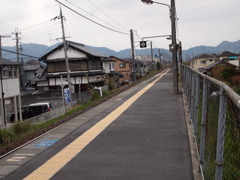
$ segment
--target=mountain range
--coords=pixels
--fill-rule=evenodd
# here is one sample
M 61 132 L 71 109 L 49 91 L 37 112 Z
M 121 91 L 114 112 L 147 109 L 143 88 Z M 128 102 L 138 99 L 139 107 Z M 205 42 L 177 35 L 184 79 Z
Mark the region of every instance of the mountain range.
M 189 60 L 193 57 L 200 54 L 204 53 L 211 54 L 218 54 L 223 51 L 228 51 L 239 54 L 240 52 L 240 40 L 233 42 L 225 41 L 221 42 L 218 46 L 212 47 L 214 46 L 198 46 L 185 50 L 183 50 L 183 60 Z M 34 59 L 32 58 L 35 57 L 35 60 L 36 59 L 40 57 L 58 45 L 59 43 L 49 47 L 49 46 L 44 45 L 40 44 L 28 43 L 30 44 L 22 44 L 21 47 L 22 50 L 21 53 L 27 55 L 33 56 L 34 57 L 30 57 L 22 56 L 24 60 Z M 108 57 L 109 56 L 114 56 L 120 58 L 127 58 L 131 57 L 131 49 L 127 49 L 119 51 L 118 52 L 108 48 L 104 47 L 96 47 L 87 45 L 85 46 L 104 55 Z M 16 52 L 16 47 L 14 46 L 4 46 L 2 47 L 3 51 L 2 53 L 4 58 L 16 61 L 16 54 L 5 51 L 4 50 L 12 51 Z M 149 47 L 144 49 L 135 49 L 136 55 L 150 55 L 150 51 Z M 171 54 L 168 49 L 160 49 L 162 56 L 162 58 L 167 59 L 171 58 Z M 153 51 L 154 56 L 158 56 L 159 54 L 159 49 L 154 48 Z

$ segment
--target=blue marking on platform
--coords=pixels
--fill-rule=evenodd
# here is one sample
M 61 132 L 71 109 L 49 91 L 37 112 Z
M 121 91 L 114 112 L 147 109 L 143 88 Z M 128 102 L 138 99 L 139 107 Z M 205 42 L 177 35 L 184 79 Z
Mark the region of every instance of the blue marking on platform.
M 59 140 L 42 140 L 41 142 L 33 146 L 36 147 L 50 147 L 51 146 Z

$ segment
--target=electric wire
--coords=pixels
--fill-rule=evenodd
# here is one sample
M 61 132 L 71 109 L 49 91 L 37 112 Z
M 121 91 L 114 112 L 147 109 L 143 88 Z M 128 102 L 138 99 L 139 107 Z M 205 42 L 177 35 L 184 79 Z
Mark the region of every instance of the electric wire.
M 99 18 L 93 14 L 87 11 L 72 3 L 66 0 L 67 2 L 73 6 L 74 6 L 79 9 L 85 12 L 85 13 L 89 14 L 99 20 L 113 27 L 114 28 L 118 29 L 120 32 L 120 29 L 103 20 Z
M 101 12 L 106 16 L 109 18 L 118 25 L 127 31 L 129 30 L 123 26 L 116 21 L 102 10 L 89 0 L 87 1 L 90 3 Z
M 143 39 L 137 34 L 137 31 L 135 31 L 137 37 L 141 40 Z
M 54 0 L 66 8 L 77 14 L 86 19 L 104 28 L 112 31 L 118 33 L 122 34 L 129 35 L 129 33 L 127 33 L 115 30 L 99 23 L 85 16 L 71 8 L 63 3 L 57 0 Z
M 39 57 L 28 55 L 22 53 L 18 53 L 18 54 L 24 56 L 33 58 L 37 58 L 38 60 Z M 9 50 L 8 50 L 1 48 L 0 49 L 0 50 L 5 51 L 10 53 L 17 54 L 17 53 L 17 52 Z
M 45 27 L 42 29 L 36 30 L 38 31 L 33 31 L 30 33 L 26 34 L 22 34 L 25 38 L 29 38 L 29 37 L 37 35 L 36 34 L 40 35 L 47 34 L 47 32 L 54 30 L 59 29 L 60 25 L 60 21 L 59 23 L 55 24 L 52 26 L 50 26 L 46 28 Z
M 56 29 L 56 25 L 57 26 L 61 23 L 56 23 L 52 26 L 50 26 L 44 27 L 35 31 L 33 31 L 29 33 L 25 34 L 27 33 L 21 33 L 19 32 L 19 36 L 21 34 L 21 36 L 23 36 L 19 39 L 22 39 L 22 37 L 26 40 L 27 39 L 33 37 L 31 36 L 36 36 L 37 33 L 38 37 L 42 36 L 44 33 L 49 31 L 50 30 Z M 37 24 L 27 27 L 20 30 L 22 32 L 22 30 L 24 31 L 29 29 L 43 24 L 44 23 L 41 23 Z M 11 42 L 14 39 L 10 38 L 8 39 L 4 39 L 3 44 Z M 7 33 L 12 35 L 14 33 Z
M 20 29 L 20 31 L 24 31 L 35 27 L 39 26 L 43 24 L 49 23 L 49 19 L 48 21 L 44 21 L 40 23 L 32 25 L 31 26 Z

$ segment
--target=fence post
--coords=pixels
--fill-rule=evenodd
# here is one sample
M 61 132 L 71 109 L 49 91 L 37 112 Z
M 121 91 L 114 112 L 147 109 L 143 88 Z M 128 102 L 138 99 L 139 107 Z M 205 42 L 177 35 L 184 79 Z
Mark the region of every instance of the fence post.
M 195 89 L 195 74 L 193 71 L 191 78 L 191 87 L 190 102 L 190 112 L 193 125 L 194 127 L 194 109 L 195 111 L 194 107 L 194 103 Z M 195 135 L 195 132 L 194 133 Z
M 187 95 L 189 105 L 189 109 L 190 109 L 191 95 L 191 84 L 192 76 L 192 72 L 189 67 L 188 72 L 188 97 Z
M 205 141 L 206 125 L 207 116 L 208 100 L 208 83 L 206 79 L 204 77 L 203 88 L 203 92 L 202 109 L 202 114 L 201 125 L 201 129 L 200 146 L 200 164 L 204 164 L 204 159 L 205 145 Z
M 216 156 L 216 167 L 215 180 L 222 180 L 223 170 L 223 162 L 224 144 L 225 127 L 226 113 L 226 99 L 224 94 L 224 90 L 222 86 L 221 85 L 220 92 L 220 99 L 219 110 L 218 127 L 217 145 Z
M 186 93 L 185 91 L 187 102 L 188 100 L 188 95 L 189 87 L 188 89 L 189 83 L 189 69 L 186 67 L 185 66 L 186 70 L 186 91 L 185 89 Z
M 195 94 L 194 98 L 195 96 L 194 105 L 194 116 L 193 120 L 194 122 L 193 127 L 194 125 L 194 130 L 195 136 L 197 136 L 197 132 L 198 118 L 198 111 L 199 95 L 199 86 L 200 88 L 199 76 L 196 72 L 195 74 L 195 84 L 196 82 L 195 87 Z

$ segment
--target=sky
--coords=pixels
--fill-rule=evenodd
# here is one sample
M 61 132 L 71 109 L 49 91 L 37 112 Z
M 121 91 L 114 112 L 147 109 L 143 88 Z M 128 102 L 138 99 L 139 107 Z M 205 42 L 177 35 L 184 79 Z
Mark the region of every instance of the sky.
M 130 40 L 130 29 L 133 29 L 135 35 L 134 38 L 136 48 L 139 48 L 139 42 L 143 37 L 167 35 L 171 34 L 171 25 L 168 7 L 160 4 L 147 5 L 138 0 L 58 0 L 79 13 L 102 25 L 114 30 L 114 31 L 104 28 L 86 19 L 63 6 L 61 6 L 63 14 L 65 18 L 64 25 L 67 39 L 76 42 L 98 47 L 106 47 L 116 51 L 127 49 L 131 47 Z M 175 0 L 178 20 L 177 23 L 177 40 L 182 42 L 183 49 L 186 50 L 192 47 L 201 45 L 216 46 L 226 40 L 231 42 L 240 40 L 240 0 Z M 24 44 L 29 43 L 35 43 L 50 46 L 60 41 L 62 36 L 61 23 L 59 19 L 53 20 L 54 17 L 59 16 L 60 12 L 59 3 L 55 0 L 0 0 L 2 5 L 1 9 L 0 24 L 0 36 L 10 36 L 2 39 L 2 46 L 14 46 L 16 43 L 15 31 L 19 31 L 20 42 Z M 161 48 L 168 49 L 170 41 L 162 37 L 152 39 L 154 48 Z M 170 0 L 160 0 L 156 2 L 170 4 Z

